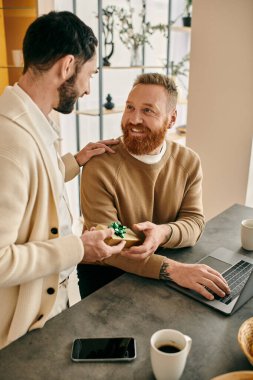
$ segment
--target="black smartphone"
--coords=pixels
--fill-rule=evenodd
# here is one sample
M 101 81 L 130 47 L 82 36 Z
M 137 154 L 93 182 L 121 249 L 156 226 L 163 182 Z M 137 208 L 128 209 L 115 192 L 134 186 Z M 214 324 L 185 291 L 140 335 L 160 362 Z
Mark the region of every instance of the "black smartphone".
M 73 343 L 72 350 L 71 359 L 76 362 L 101 361 L 130 361 L 136 358 L 136 340 L 132 337 L 118 337 L 114 338 L 83 338 L 75 339 Z

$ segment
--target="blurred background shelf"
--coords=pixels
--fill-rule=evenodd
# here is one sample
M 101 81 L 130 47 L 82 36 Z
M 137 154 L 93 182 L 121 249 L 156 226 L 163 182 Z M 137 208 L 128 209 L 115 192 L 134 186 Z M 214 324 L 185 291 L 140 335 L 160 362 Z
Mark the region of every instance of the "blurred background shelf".
M 90 109 L 84 110 L 86 109 L 80 110 L 82 109 L 75 111 L 76 115 L 96 116 L 100 116 L 100 113 L 98 108 Z M 123 112 L 124 110 L 124 106 L 122 105 L 123 106 L 114 107 L 114 108 L 110 110 L 106 109 L 103 106 L 102 110 L 102 114 L 105 115 L 118 114 Z M 187 99 L 179 99 L 178 102 L 178 104 L 185 105 L 187 105 Z
M 177 26 L 172 25 L 171 28 L 172 31 L 185 32 L 190 33 L 191 31 L 191 27 Z
M 125 70 L 148 69 L 165 69 L 166 67 L 166 65 L 162 65 L 158 66 L 159 65 L 154 66 L 150 65 L 150 66 L 143 65 L 139 65 L 137 66 L 103 66 L 103 70 Z
M 92 109 L 88 110 L 88 109 L 86 110 L 80 110 L 76 111 L 77 116 L 78 115 L 95 116 L 99 116 L 100 114 L 98 109 Z M 124 111 L 124 107 L 123 106 L 121 107 L 116 107 L 111 110 L 108 110 L 104 108 L 102 110 L 103 115 L 105 115 L 121 113 Z
M 12 85 L 17 82 L 22 72 L 22 65 L 14 63 L 15 56 L 20 55 L 20 61 L 22 56 L 22 44 L 25 33 L 29 25 L 34 21 L 38 14 L 38 4 L 36 0 L 0 0 L 0 94 L 7 85 Z

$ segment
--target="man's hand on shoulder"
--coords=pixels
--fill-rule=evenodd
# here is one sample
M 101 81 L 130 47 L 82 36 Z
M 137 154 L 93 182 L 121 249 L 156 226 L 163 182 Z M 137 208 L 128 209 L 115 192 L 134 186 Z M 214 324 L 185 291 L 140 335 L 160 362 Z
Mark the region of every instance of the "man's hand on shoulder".
M 110 146 L 117 145 L 120 141 L 116 139 L 111 139 L 109 140 L 102 140 L 95 143 L 90 142 L 89 144 L 88 144 L 81 150 L 76 154 L 75 153 L 75 158 L 77 162 L 80 167 L 82 166 L 94 156 L 99 155 L 106 152 L 112 153 L 116 153 L 115 152 Z
M 132 247 L 127 250 L 123 250 L 120 254 L 124 256 L 134 260 L 142 260 L 150 256 L 157 250 L 159 246 L 163 245 L 169 238 L 171 234 L 171 230 L 170 226 L 165 224 L 161 225 L 157 225 L 148 221 L 136 224 L 133 225 L 132 229 L 137 232 L 141 232 L 145 235 L 145 239 L 142 245 Z

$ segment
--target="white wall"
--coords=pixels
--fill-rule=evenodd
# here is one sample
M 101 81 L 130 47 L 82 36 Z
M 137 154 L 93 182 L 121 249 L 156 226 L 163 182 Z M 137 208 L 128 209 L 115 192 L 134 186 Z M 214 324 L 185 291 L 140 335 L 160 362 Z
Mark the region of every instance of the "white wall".
M 248 183 L 246 196 L 246 200 L 245 205 L 251 207 L 253 207 L 253 138 L 252 140 L 252 144 L 250 161 L 249 168 Z
M 253 10 L 253 0 L 194 0 L 193 7 L 193 15 L 191 57 L 188 112 L 187 144 L 199 153 L 202 161 L 204 176 L 204 205 L 205 213 L 208 219 L 235 203 L 244 204 L 246 195 L 251 146 L 253 133 L 253 24 L 252 20 Z

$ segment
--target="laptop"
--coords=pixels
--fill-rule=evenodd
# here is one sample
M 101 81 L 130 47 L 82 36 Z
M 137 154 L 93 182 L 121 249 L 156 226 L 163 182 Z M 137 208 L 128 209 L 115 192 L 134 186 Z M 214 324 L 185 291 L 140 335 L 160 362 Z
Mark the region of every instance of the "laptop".
M 208 265 L 211 267 L 221 273 L 228 283 L 231 293 L 223 298 L 220 297 L 214 294 L 215 298 L 214 300 L 210 301 L 206 299 L 195 291 L 182 287 L 171 281 L 166 281 L 166 285 L 179 291 L 195 299 L 200 302 L 225 314 L 229 315 L 235 312 L 253 296 L 253 258 L 243 255 L 221 247 L 212 252 L 207 256 L 197 262 L 199 263 Z

